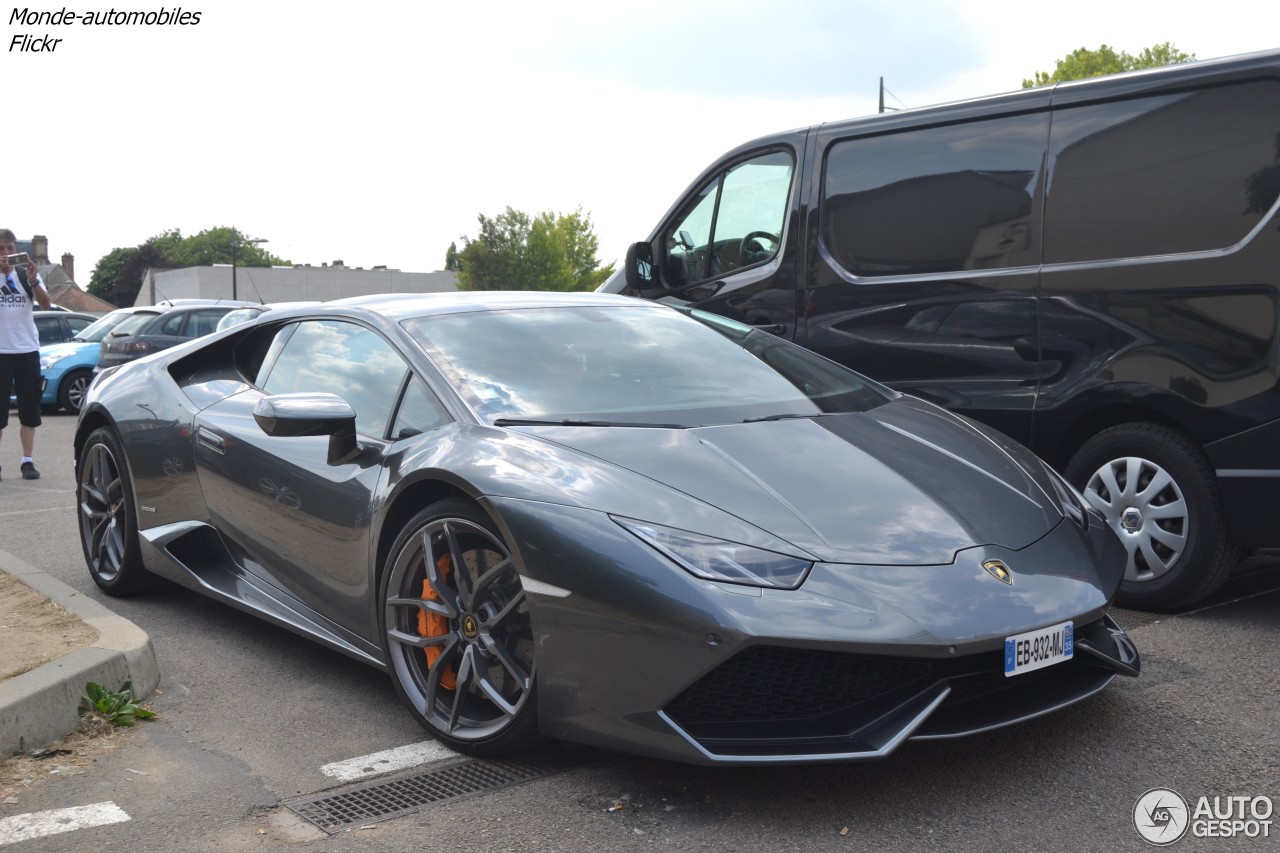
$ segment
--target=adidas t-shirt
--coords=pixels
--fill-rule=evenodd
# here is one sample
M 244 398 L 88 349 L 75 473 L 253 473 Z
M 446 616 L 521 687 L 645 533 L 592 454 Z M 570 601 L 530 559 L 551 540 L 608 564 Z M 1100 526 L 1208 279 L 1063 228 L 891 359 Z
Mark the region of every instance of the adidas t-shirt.
M 16 267 L 0 280 L 0 353 L 7 354 L 25 353 L 39 350 L 39 340 L 32 314 L 34 305 L 19 281 Z M 37 274 L 35 286 L 44 289 L 42 278 Z

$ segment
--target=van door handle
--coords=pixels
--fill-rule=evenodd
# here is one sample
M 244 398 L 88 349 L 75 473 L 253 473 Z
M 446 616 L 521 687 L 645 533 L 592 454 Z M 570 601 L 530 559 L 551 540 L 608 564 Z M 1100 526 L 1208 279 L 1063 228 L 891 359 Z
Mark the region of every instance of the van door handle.
M 777 335 L 783 335 L 787 330 L 786 324 L 776 323 L 762 323 L 758 324 L 751 324 L 754 328 Z

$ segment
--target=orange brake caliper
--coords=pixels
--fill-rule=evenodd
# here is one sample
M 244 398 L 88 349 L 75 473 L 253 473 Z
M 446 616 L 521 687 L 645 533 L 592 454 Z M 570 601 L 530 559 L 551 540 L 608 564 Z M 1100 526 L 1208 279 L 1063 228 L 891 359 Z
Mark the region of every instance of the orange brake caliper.
M 422 610 L 418 613 L 418 634 L 424 637 L 437 637 L 445 635 L 448 631 L 448 620 L 442 615 Z M 451 664 L 441 674 L 440 683 L 446 690 L 456 690 L 456 674 Z M 437 565 L 442 581 L 446 581 L 451 565 L 451 557 L 447 554 L 438 558 Z M 424 649 L 429 669 L 434 666 L 442 651 L 441 647 L 433 646 Z M 424 578 L 422 598 L 429 601 L 439 601 L 439 596 Z

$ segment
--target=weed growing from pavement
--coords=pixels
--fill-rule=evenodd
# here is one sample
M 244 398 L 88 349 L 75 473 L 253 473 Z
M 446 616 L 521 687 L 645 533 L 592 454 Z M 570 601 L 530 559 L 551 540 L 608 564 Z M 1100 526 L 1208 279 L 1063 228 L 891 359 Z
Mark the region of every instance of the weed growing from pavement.
M 104 723 L 114 727 L 131 727 L 139 720 L 147 719 L 157 716 L 154 712 L 140 706 L 134 699 L 130 682 L 126 681 L 119 691 L 113 692 L 92 681 L 86 684 L 86 695 L 80 700 L 79 713 L 82 718 L 82 727 L 88 729 Z

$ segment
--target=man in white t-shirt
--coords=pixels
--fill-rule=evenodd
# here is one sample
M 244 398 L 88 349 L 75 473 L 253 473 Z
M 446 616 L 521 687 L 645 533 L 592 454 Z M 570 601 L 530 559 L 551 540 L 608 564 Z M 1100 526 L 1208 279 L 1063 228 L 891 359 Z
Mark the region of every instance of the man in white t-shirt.
M 40 476 L 32 461 L 35 431 L 41 423 L 41 375 L 39 361 L 39 339 L 33 316 L 33 298 L 45 311 L 50 308 L 51 301 L 33 260 L 28 258 L 24 268 L 12 266 L 9 256 L 17 253 L 16 238 L 12 231 L 0 228 L 0 391 L 5 399 L 0 411 L 0 440 L 8 424 L 9 412 L 8 399 L 11 387 L 17 396 L 22 456 L 20 467 L 23 479 L 34 480 Z

